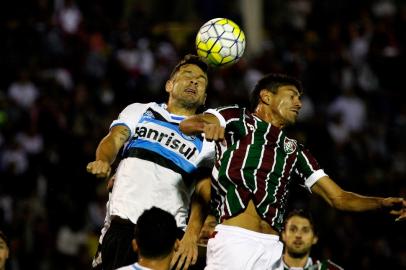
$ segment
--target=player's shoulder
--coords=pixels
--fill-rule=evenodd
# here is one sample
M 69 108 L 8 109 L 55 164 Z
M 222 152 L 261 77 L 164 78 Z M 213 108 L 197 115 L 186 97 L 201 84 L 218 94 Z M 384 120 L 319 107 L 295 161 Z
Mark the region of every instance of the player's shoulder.
M 152 107 L 159 107 L 159 104 L 155 102 L 143 103 L 136 102 L 129 104 L 125 107 L 128 108 L 135 108 Z
M 212 113 L 216 115 L 218 114 L 222 115 L 225 119 L 230 119 L 241 118 L 243 114 L 244 115 L 248 114 L 248 111 L 243 107 L 237 104 L 232 104 L 234 105 L 230 105 L 218 107 L 214 109 L 210 109 L 206 110 L 206 113 Z
M 123 112 L 138 112 L 147 110 L 149 108 L 153 108 L 157 109 L 160 108 L 159 104 L 155 103 L 156 102 L 144 103 L 135 103 L 137 102 L 127 105 L 123 110 Z
M 219 111 L 235 110 L 241 110 L 243 109 L 240 105 L 236 104 L 230 104 L 232 105 L 228 105 L 217 107 L 216 110 Z

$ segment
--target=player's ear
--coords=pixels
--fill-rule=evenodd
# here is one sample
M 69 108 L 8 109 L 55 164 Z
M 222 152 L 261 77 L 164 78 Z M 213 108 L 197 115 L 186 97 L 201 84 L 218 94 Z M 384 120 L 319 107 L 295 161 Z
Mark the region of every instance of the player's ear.
M 178 251 L 180 243 L 179 239 L 176 239 L 174 246 L 174 250 L 177 251 Z
M 285 236 L 286 238 L 285 234 L 285 230 L 284 229 L 281 233 L 281 240 L 284 241 L 285 241 Z
M 313 243 L 313 245 L 317 244 L 318 240 L 318 236 L 314 236 L 313 241 L 312 245 Z
M 165 85 L 165 88 L 166 92 L 170 93 L 172 91 L 173 87 L 173 81 L 171 78 L 169 81 L 168 79 Z
M 132 245 L 132 247 L 135 253 L 138 253 L 138 247 L 137 243 L 135 239 L 133 239 L 131 243 Z
M 271 92 L 266 89 L 262 89 L 260 92 L 260 99 L 264 104 L 269 105 L 271 101 L 272 93 L 273 92 Z

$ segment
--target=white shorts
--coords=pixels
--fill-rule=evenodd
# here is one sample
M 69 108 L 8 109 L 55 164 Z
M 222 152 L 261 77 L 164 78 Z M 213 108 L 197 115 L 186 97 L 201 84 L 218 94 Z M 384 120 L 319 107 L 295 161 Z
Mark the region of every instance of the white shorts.
M 217 232 L 213 238 L 209 239 L 207 247 L 207 258 L 205 270 L 249 270 L 253 269 L 258 270 L 282 270 L 283 266 L 282 261 L 283 243 L 279 240 L 279 236 L 268 234 L 259 233 L 234 226 L 220 225 L 216 226 L 215 231 Z

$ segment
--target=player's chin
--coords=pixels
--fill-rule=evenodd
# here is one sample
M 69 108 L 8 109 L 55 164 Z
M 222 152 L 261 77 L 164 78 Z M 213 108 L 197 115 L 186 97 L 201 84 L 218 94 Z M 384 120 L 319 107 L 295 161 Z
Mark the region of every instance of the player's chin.
M 297 121 L 297 117 L 290 117 L 292 118 L 287 118 L 285 121 L 285 126 L 289 126 L 294 125 Z
M 195 96 L 189 96 L 184 98 L 184 105 L 193 108 L 197 108 L 203 105 L 204 104 L 199 97 Z

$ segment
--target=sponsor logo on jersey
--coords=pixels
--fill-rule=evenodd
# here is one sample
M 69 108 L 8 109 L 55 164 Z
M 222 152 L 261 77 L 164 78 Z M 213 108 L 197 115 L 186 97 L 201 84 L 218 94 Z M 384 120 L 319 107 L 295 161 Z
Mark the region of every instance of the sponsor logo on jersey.
M 297 145 L 296 141 L 292 139 L 290 139 L 286 137 L 285 136 L 284 143 L 284 150 L 287 154 L 291 154 L 296 151 Z
M 135 134 L 133 139 L 147 139 L 150 141 L 157 142 L 164 147 L 169 148 L 180 153 L 182 155 L 189 160 L 196 152 L 197 148 L 189 146 L 180 140 L 175 137 L 179 133 L 171 132 L 165 132 L 152 128 L 150 128 L 143 126 L 139 127 L 136 127 Z
M 181 136 L 185 139 L 189 141 L 194 141 L 196 138 L 196 136 L 189 136 L 183 133 L 180 133 Z
M 150 110 L 148 110 L 144 112 L 143 116 L 151 118 L 155 118 L 154 115 L 154 113 Z

